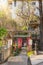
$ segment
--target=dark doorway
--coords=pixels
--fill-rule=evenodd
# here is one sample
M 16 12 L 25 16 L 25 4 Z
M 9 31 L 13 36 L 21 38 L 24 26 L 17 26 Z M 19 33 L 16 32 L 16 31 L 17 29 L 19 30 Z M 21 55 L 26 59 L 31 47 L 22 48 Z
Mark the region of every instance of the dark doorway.
M 26 47 L 27 46 L 27 42 L 26 38 L 23 38 L 22 47 Z

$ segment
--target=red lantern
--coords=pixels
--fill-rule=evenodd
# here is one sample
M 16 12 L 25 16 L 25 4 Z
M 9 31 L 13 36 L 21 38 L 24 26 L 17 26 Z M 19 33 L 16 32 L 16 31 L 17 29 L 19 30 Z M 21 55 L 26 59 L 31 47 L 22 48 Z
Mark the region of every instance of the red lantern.
M 22 38 L 18 38 L 18 48 L 21 48 L 22 46 Z

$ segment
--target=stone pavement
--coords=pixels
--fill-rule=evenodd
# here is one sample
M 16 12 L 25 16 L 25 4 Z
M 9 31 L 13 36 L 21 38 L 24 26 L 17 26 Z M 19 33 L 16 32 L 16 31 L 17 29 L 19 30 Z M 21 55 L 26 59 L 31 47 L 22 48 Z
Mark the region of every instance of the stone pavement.
M 32 65 L 43 65 L 43 55 L 35 55 L 37 56 L 32 56 L 30 57 Z M 0 64 L 1 65 L 8 65 L 8 62 L 7 62 L 3 64 Z M 24 60 L 21 59 L 20 61 L 22 62 L 18 65 L 22 65 L 21 64 Z M 25 60 L 25 55 L 24 58 Z M 14 62 L 13 64 L 15 65 Z M 20 60 L 20 57 L 19 58 Z M 18 63 L 18 60 L 17 61 Z M 16 61 L 15 60 L 15 62 L 16 62 Z M 24 63 L 25 63 L 25 62 L 24 61 Z
M 32 56 L 30 57 L 32 65 L 43 65 L 43 55 L 35 55 L 37 56 Z M 8 65 L 8 62 L 7 62 L 3 64 L 0 64 L 1 65 Z M 24 60 L 21 59 L 20 61 L 23 62 Z M 19 65 L 21 65 L 20 63 Z M 17 61 L 18 61 L 18 60 L 17 59 Z M 24 63 L 25 63 L 26 62 L 24 62 Z
M 29 60 L 28 62 L 28 57 L 26 56 L 26 52 L 23 52 L 26 50 L 23 50 L 19 56 L 14 57 L 10 57 L 6 63 L 2 64 L 0 64 L 0 65 L 27 65 L 27 61 L 28 63 L 28 65 L 30 65 L 32 62 L 32 65 L 43 65 L 43 54 L 37 55 L 32 55 Z M 31 58 L 31 63 L 30 61 Z M 16 62 L 17 62 L 17 63 L 16 64 Z M 30 62 L 30 63 L 29 64 L 29 62 Z M 9 64 L 9 63 L 10 63 L 11 64 Z
M 31 58 L 28 58 L 26 54 L 26 50 L 24 48 L 19 55 L 20 56 L 17 56 L 13 57 L 15 56 L 10 57 L 6 63 L 0 65 L 32 65 L 30 59 Z
M 43 55 L 34 55 L 30 57 L 32 65 L 43 65 Z
M 28 57 L 26 56 L 17 56 L 15 57 L 10 57 L 6 63 L 2 64 L 0 64 L 1 65 L 31 65 L 30 58 L 28 62 Z
M 22 56 L 24 55 L 20 56 L 12 57 L 8 60 L 8 65 L 31 65 L 30 59 L 26 56 Z
M 43 65 L 43 62 L 40 63 L 36 65 Z

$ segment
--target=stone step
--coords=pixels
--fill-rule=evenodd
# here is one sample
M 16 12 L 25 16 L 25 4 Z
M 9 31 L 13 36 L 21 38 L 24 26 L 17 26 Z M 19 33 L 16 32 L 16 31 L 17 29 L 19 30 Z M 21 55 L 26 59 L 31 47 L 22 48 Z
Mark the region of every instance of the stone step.
M 20 55 L 27 55 L 27 52 L 26 47 L 22 47 L 22 51 L 21 51 Z
M 26 50 L 26 47 L 22 47 L 22 50 Z
M 8 61 L 8 65 L 31 65 L 31 63 L 30 58 L 28 61 L 28 57 L 24 55 L 25 56 L 22 56 L 10 57 Z

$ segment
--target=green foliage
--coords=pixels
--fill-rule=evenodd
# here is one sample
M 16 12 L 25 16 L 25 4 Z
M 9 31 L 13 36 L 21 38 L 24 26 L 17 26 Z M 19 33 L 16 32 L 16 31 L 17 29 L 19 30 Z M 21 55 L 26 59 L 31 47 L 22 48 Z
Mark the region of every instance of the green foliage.
M 37 34 L 32 34 L 32 37 L 37 37 Z
M 17 45 L 16 51 L 13 52 L 13 55 L 16 56 L 20 54 L 21 49 L 20 48 L 19 50 Z
M 16 47 L 16 50 L 12 49 L 14 50 L 12 51 L 14 56 L 18 56 L 20 54 L 21 50 L 21 48 L 18 48 L 18 45 L 15 45 Z M 13 46 L 14 46 L 14 45 L 13 45 Z
M 18 35 L 28 35 L 28 33 L 20 32 L 19 31 Z
M 0 30 L 0 39 L 1 39 L 6 35 L 7 31 L 5 28 L 1 27 Z
M 0 47 L 2 47 L 2 41 L 0 41 Z
M 3 11 L 0 11 L 0 18 L 4 17 L 4 15 L 5 15 Z
M 28 30 L 28 27 L 24 25 L 22 28 L 22 30 L 25 30 L 23 31 Z

